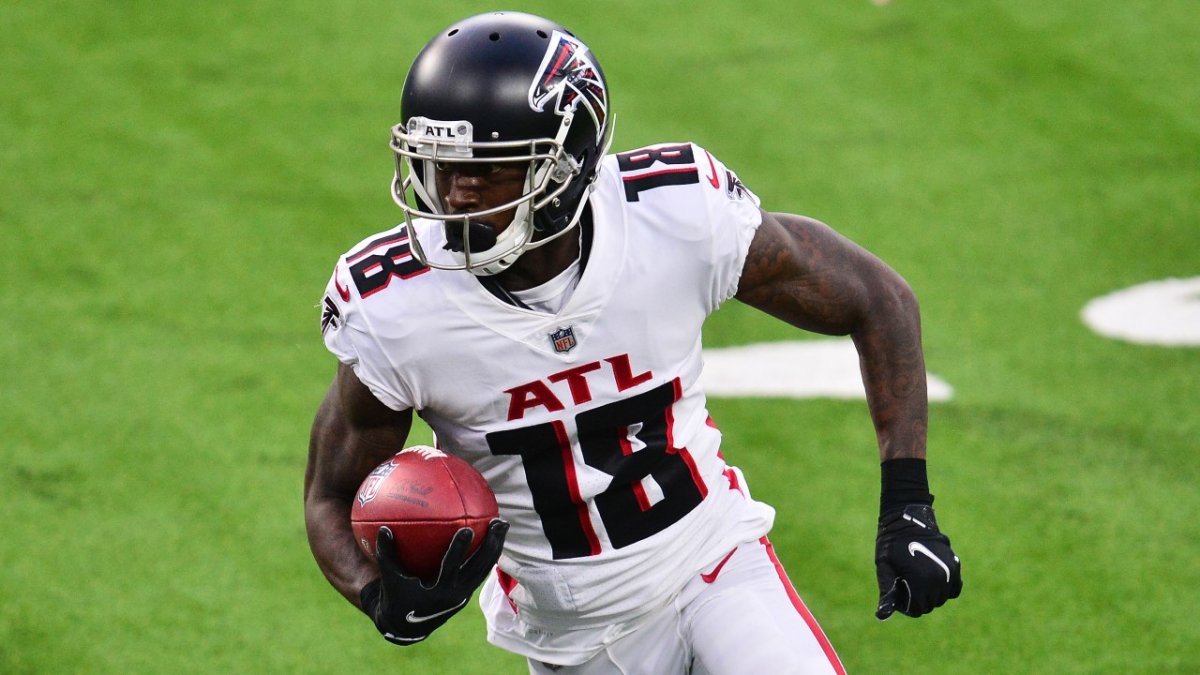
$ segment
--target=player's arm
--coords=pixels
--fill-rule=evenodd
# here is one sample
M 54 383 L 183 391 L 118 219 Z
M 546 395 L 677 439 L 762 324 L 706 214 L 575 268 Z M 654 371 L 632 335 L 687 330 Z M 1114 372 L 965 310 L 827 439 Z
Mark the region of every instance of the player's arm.
M 396 555 L 392 532 L 386 527 L 379 530 L 376 544 L 377 558 L 374 562 L 360 552 L 351 529 L 350 512 L 357 489 L 371 470 L 403 448 L 412 425 L 412 410 L 397 412 L 382 404 L 347 366 L 341 365 L 313 423 L 305 482 L 305 514 L 309 543 L 320 568 L 333 586 L 371 618 L 379 632 L 390 642 L 404 646 L 422 641 L 462 608 L 499 558 L 508 524 L 498 519 L 491 522 L 485 540 L 472 556 L 466 554 L 475 534 L 466 526 L 456 533 L 444 555 L 438 577 L 430 586 L 407 574 Z
M 403 448 L 411 427 L 412 410 L 397 412 L 381 403 L 346 365 L 339 364 L 335 377 L 317 412 L 312 426 L 304 489 L 306 526 L 310 546 L 319 566 L 331 584 L 354 605 L 360 605 L 360 592 L 367 583 L 380 576 L 376 563 L 365 556 L 357 546 L 351 527 L 350 514 L 352 502 L 359 486 L 371 470 Z
M 926 375 L 921 340 L 919 308 L 914 292 L 901 276 L 880 259 L 818 221 L 797 215 L 766 212 L 749 249 L 736 298 L 798 327 L 823 334 L 850 335 L 857 349 L 870 413 L 876 431 L 882 474 L 880 518 L 876 558 L 881 597 L 877 615 L 883 620 L 896 609 L 916 617 L 957 596 L 961 589 L 960 563 L 934 521 L 925 468 L 928 411 Z
M 794 215 L 766 212 L 750 247 L 739 283 L 737 299 L 803 329 L 824 334 L 851 336 L 858 350 L 869 407 L 878 438 L 881 462 L 897 458 L 925 458 L 927 410 L 926 380 L 917 301 L 907 282 L 881 260 L 817 220 Z

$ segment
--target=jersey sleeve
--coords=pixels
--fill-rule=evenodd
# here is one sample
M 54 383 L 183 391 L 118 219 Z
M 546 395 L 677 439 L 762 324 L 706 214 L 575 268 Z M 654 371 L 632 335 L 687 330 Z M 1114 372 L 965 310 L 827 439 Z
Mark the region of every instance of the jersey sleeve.
M 708 308 L 710 312 L 735 295 L 751 242 L 762 221 L 759 197 L 743 184 L 734 172 L 702 147 L 692 144 L 702 180 L 701 190 L 703 194 L 707 225 L 711 234 L 713 275 Z
M 353 287 L 346 260 L 343 256 L 336 265 L 324 293 L 321 304 L 321 332 L 326 347 L 342 363 L 351 367 L 360 380 L 382 403 L 395 410 L 402 411 L 414 407 L 411 393 L 400 378 L 387 353 L 373 334 L 369 315 L 364 310 L 361 298 Z
M 685 268 L 677 271 L 680 282 L 700 293 L 704 311 L 710 313 L 735 294 L 749 247 L 761 220 L 758 197 L 743 184 L 734 172 L 705 149 L 693 143 L 664 143 L 616 154 L 613 168 L 618 178 L 625 208 L 634 227 L 656 230 L 661 246 L 669 246 Z

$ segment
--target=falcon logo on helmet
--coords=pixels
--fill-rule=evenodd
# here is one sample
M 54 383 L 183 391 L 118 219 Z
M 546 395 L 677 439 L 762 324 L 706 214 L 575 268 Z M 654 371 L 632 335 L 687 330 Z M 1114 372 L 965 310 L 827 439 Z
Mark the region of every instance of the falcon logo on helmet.
M 590 56 L 587 47 L 575 38 L 555 30 L 537 75 L 529 90 L 528 98 L 530 107 L 537 112 L 542 112 L 547 102 L 556 97 L 554 111 L 561 115 L 576 111 L 582 106 L 591 116 L 599 140 L 603 133 L 608 110 L 605 84 Z

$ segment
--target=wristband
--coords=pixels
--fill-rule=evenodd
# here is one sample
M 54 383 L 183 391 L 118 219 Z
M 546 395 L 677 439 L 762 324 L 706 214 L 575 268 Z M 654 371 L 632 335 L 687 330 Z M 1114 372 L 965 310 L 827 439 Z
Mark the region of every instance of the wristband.
M 933 505 L 933 498 L 929 491 L 925 460 L 914 458 L 899 458 L 881 462 L 881 482 L 880 515 L 903 509 L 907 504 L 916 504 Z

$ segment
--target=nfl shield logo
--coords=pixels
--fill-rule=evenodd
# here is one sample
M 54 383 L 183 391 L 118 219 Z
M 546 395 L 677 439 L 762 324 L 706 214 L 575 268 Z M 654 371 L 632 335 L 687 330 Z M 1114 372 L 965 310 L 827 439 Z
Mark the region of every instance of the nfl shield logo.
M 551 341 L 556 352 L 561 353 L 565 353 L 575 347 L 577 343 L 573 331 L 573 327 L 560 328 L 549 335 Z
M 360 487 L 357 498 L 361 506 L 365 506 L 368 503 L 374 500 L 378 493 L 379 487 L 382 483 L 394 470 L 397 466 L 394 461 L 389 461 L 377 467 L 369 474 L 368 478 Z

